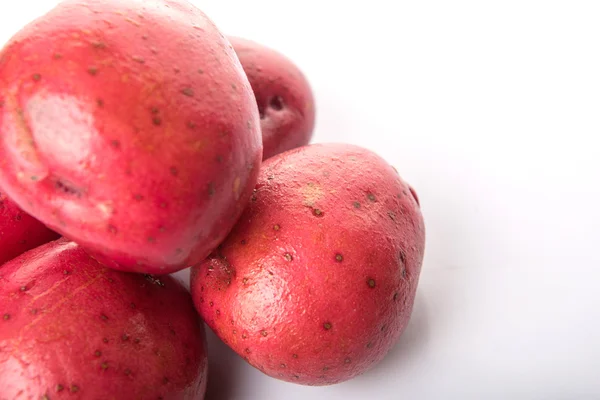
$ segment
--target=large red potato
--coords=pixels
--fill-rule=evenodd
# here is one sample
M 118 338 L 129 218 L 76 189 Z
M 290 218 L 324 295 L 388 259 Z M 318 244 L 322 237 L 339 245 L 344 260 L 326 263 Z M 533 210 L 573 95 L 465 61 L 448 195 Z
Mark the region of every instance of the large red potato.
M 83 245 L 94 254 L 118 261 L 114 267 L 129 271 L 162 274 L 177 271 L 203 259 L 223 240 L 241 213 L 253 189 L 262 157 L 259 114 L 251 87 L 229 42 L 203 13 L 183 0 L 68 0 L 20 31 L 0 53 L 0 185 L 21 208 L 57 232 Z
M 0 190 L 0 266 L 6 262 L 29 250 L 56 239 L 60 236 L 48 228 L 40 222 L 26 213 L 22 210 Z
M 260 112 L 264 151 L 263 159 L 267 159 L 279 153 L 308 144 L 311 139 L 315 123 L 315 101 L 310 85 L 302 71 L 288 58 L 279 52 L 253 41 L 237 37 L 230 36 L 229 39 L 235 50 L 252 86 Z
M 415 191 L 385 161 L 372 152 L 350 145 L 325 144 L 303 147 L 281 154 L 264 162 L 255 192 L 248 207 L 227 239 L 207 260 L 192 269 L 191 287 L 195 305 L 200 314 L 221 339 L 251 364 L 270 376 L 304 385 L 326 385 L 345 381 L 364 372 L 379 362 L 396 342 L 409 321 L 418 284 L 425 244 L 425 227 Z
M 61 239 L 30 251 L 6 264 L 0 271 L 0 399 L 55 399 L 70 398 L 96 400 L 124 400 L 171 399 L 200 400 L 205 396 L 207 366 L 205 333 L 188 292 L 180 283 L 168 276 L 160 278 L 116 271 L 102 266 L 74 243 Z

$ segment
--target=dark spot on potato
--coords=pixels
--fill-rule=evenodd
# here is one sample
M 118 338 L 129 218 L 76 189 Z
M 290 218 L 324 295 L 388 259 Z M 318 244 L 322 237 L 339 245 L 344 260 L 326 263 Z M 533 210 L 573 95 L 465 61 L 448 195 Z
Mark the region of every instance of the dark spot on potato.
M 105 314 L 101 314 L 100 317 L 103 321 L 107 321 L 108 319 L 108 318 Z
M 242 339 L 247 339 L 248 336 L 246 334 L 242 334 Z
M 399 294 L 400 293 L 396 292 L 393 297 L 393 300 L 396 301 L 397 301 Z
M 145 59 L 139 56 L 132 56 L 132 60 L 141 64 L 144 64 L 145 63 Z
M 293 258 L 291 254 L 290 253 L 286 253 L 285 252 L 284 257 L 286 260 L 287 261 L 289 262 L 293 260 Z
M 200 74 L 204 74 L 204 70 L 203 69 L 199 69 L 196 71 Z
M 214 302 L 210 301 L 212 302 L 209 302 L 210 307 L 213 307 L 214 306 Z
M 31 310 L 31 314 L 35 315 L 37 314 L 39 310 L 35 308 Z
M 297 359 L 298 359 L 298 355 L 296 354 L 292 354 L 292 358 Z
M 124 333 L 121 338 L 123 342 L 129 341 L 130 337 L 125 333 Z
M 160 204 L 159 202 L 159 207 L 163 209 L 164 209 L 168 206 L 167 205 L 165 202 L 161 202 Z
M 169 379 L 168 377 L 164 377 L 163 380 L 163 384 L 165 384 L 165 385 L 169 383 Z
M 237 87 L 236 84 L 232 83 L 231 86 L 231 88 L 234 90 L 232 91 L 237 91 Z
M 99 350 L 97 350 L 94 352 L 94 356 L 96 357 L 100 357 L 102 354 L 103 353 Z
M 349 358 L 347 358 L 343 361 L 347 364 L 350 364 L 351 363 L 351 359 Z
M 64 386 L 61 384 L 57 384 L 55 389 L 57 393 L 59 393 L 63 391 L 64 390 Z
M 32 79 L 37 82 L 41 80 L 41 74 L 37 73 L 36 73 L 32 75 Z
M 335 260 L 338 262 L 342 262 L 343 260 L 343 255 L 338 253 L 337 255 L 336 253 Z
M 248 282 L 250 280 L 247 278 L 243 278 L 242 282 L 245 286 Z
M 135 344 L 139 344 L 140 343 L 140 339 L 139 338 L 135 338 L 134 341 Z
M 250 348 L 246 348 L 245 351 L 248 355 L 249 354 L 251 353 L 251 349 Z
M 170 166 L 170 171 L 171 175 L 176 176 L 178 176 L 178 169 L 176 167 L 172 166 L 171 168 Z
M 273 226 L 273 228 L 275 231 L 279 231 L 280 230 L 280 226 L 281 225 L 277 224 Z
M 45 394 L 39 399 L 44 400 L 50 400 L 50 397 L 46 394 Z
M 141 36 L 143 40 L 148 40 L 148 35 L 145 35 L 145 34 Z
M 107 338 L 103 338 L 103 343 L 105 343 L 105 344 L 109 342 L 109 339 Z
M 242 239 L 240 242 L 241 245 L 245 245 L 247 244 L 247 240 L 246 239 Z
M 118 233 L 118 229 L 114 225 L 110 224 L 108 226 L 108 231 L 112 234 L 116 234 Z
M 322 217 L 324 216 L 324 212 L 321 210 L 317 208 L 313 208 L 312 212 L 314 216 L 318 217 Z
M 361 206 L 360 202 L 357 201 L 353 202 L 353 204 L 354 208 L 359 209 Z
M 392 221 L 396 221 L 396 214 L 392 211 L 391 210 L 387 212 L 387 213 L 389 217 Z
M 247 127 L 248 129 L 252 129 L 252 123 L 249 121 L 247 121 Z
M 369 201 L 374 202 L 376 202 L 377 201 L 375 196 L 374 194 L 369 192 L 368 194 L 367 192 L 367 197 Z
M 65 195 L 69 195 L 77 197 L 81 197 L 81 190 L 75 187 L 71 184 L 66 182 L 60 179 L 55 181 L 55 188 L 60 192 L 64 193 Z
M 406 262 L 406 254 L 402 249 L 399 253 L 399 259 L 402 264 L 405 264 Z
M 324 329 L 327 330 L 331 330 L 332 328 L 332 324 L 329 322 L 327 322 L 323 324 Z
M 131 370 L 128 368 L 124 370 L 124 374 L 127 376 L 129 376 L 131 374 Z
M 65 275 L 70 275 L 71 273 L 72 272 L 68 270 L 64 270 L 63 273 Z
M 293 375 L 294 380 L 295 379 L 299 379 L 301 377 L 298 375 Z
M 368 278 L 367 283 L 370 288 L 375 288 L 376 284 L 375 280 L 373 279 L 369 279 Z
M 216 193 L 216 188 L 214 183 L 213 182 L 209 182 L 208 187 L 208 193 L 210 197 L 213 197 Z
M 219 316 L 220 316 L 221 313 L 220 310 L 216 310 L 216 315 Z
M 285 369 L 286 368 L 286 364 L 282 363 L 281 365 L 280 363 L 280 368 Z
M 157 240 L 153 237 L 151 236 L 147 238 L 147 241 L 150 243 L 155 243 L 156 241 Z
M 137 201 L 141 201 L 145 198 L 140 194 L 135 194 L 134 197 L 135 200 Z
M 383 325 L 381 328 L 382 333 L 383 332 L 387 330 L 387 325 Z
M 268 336 L 268 332 L 265 330 L 263 330 L 259 333 L 264 337 Z
M 186 96 L 191 97 L 195 96 L 194 95 L 194 90 L 190 87 L 186 87 L 180 92 Z
M 98 98 L 96 101 L 97 105 L 99 108 L 103 108 L 105 104 L 103 99 Z
M 70 391 L 71 393 L 75 393 L 79 392 L 80 388 L 77 385 L 73 384 L 72 386 L 71 384 Z
M 62 57 L 62 54 L 58 53 L 54 53 L 53 56 L 54 59 L 57 60 L 62 59 L 63 55 Z
M 104 42 L 100 41 L 94 41 L 91 43 L 94 48 L 98 49 L 102 49 L 106 48 L 106 44 Z
M 280 96 L 275 96 L 270 100 L 269 105 L 273 110 L 279 111 L 283 109 L 284 107 L 284 102 L 282 97 Z
M 153 117 L 152 121 L 155 126 L 160 126 L 162 123 L 162 119 L 160 117 L 156 116 L 154 117 Z
M 111 140 L 111 142 L 110 143 L 113 148 L 118 149 L 120 148 L 121 144 L 119 140 Z
M 418 196 L 414 188 L 409 186 L 409 190 L 413 198 L 414 199 L 418 206 L 420 206 L 420 204 Z
M 317 378 L 321 379 L 325 379 L 325 375 L 321 375 Z
M 28 290 L 27 286 L 21 286 L 20 289 L 21 292 L 24 292 Z
M 98 74 L 99 70 L 97 67 L 93 66 L 91 67 L 89 67 L 87 71 L 92 76 L 96 76 Z
M 102 364 L 101 362 L 101 369 L 105 371 L 109 368 L 107 367 L 109 367 L 107 362 L 103 362 Z
M 3 320 L 7 321 L 8 320 L 11 318 L 10 314 L 7 313 L 3 315 Z
M 366 347 L 369 348 L 369 349 L 373 347 L 373 343 L 371 341 L 367 343 Z

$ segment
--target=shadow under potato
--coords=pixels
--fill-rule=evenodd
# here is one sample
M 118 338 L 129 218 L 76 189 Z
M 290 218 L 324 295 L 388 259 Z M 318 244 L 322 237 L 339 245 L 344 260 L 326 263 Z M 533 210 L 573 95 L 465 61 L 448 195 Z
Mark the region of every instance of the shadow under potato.
M 207 387 L 206 400 L 227 400 L 232 398 L 235 394 L 235 387 L 239 385 L 239 379 L 241 374 L 240 367 L 240 359 L 238 355 L 219 339 L 207 325 L 206 328 L 209 358 L 208 382 Z

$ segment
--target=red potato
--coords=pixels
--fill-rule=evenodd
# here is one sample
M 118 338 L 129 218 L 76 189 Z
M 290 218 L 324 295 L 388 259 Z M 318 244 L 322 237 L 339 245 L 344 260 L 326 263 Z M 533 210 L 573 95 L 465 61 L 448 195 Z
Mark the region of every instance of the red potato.
M 311 139 L 315 123 L 315 105 L 312 90 L 306 78 L 300 69 L 288 58 L 276 51 L 253 41 L 237 37 L 230 36 L 229 39 L 235 50 L 252 86 L 260 112 L 264 151 L 263 160 L 285 151 L 308 144 Z
M 251 364 L 270 376 L 304 385 L 326 385 L 342 382 L 363 373 L 383 359 L 408 324 L 418 284 L 425 244 L 425 227 L 415 191 L 385 161 L 372 152 L 351 145 L 323 144 L 294 149 L 264 162 L 251 203 L 228 238 L 207 260 L 192 269 L 191 288 L 196 308 L 207 323 L 223 341 Z
M 54 399 L 71 398 L 95 400 L 104 399 L 120 400 L 173 399 L 199 400 L 204 397 L 207 378 L 206 340 L 204 329 L 186 289 L 171 277 L 154 278 L 148 275 L 126 273 L 105 268 L 74 243 L 61 239 L 35 249 L 4 265 L 0 273 L 0 399 Z
M 48 228 L 40 222 L 23 211 L 0 190 L 0 266 L 6 262 L 29 250 L 48 242 L 59 238 L 59 235 Z
M 21 208 L 59 233 L 83 245 L 94 254 L 117 261 L 113 267 L 128 271 L 162 274 L 177 271 L 203 259 L 224 239 L 241 213 L 253 189 L 262 157 L 259 114 L 251 87 L 229 42 L 203 13 L 184 0 L 92 0 L 82 1 L 68 0 L 18 33 L 0 53 L 0 184 Z

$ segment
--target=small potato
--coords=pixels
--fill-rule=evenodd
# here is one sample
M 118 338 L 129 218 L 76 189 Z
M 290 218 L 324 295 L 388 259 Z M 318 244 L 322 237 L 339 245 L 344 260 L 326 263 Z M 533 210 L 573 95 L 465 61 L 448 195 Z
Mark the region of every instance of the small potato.
M 205 261 L 192 269 L 191 290 L 197 310 L 219 337 L 252 365 L 274 378 L 306 385 L 328 385 L 348 380 L 364 372 L 382 360 L 406 328 L 413 308 L 425 248 L 425 231 L 423 219 L 415 192 L 389 164 L 372 152 L 351 145 L 320 144 L 298 148 L 273 157 L 264 163 L 255 192 L 248 207 L 227 240 Z
M 279 153 L 308 144 L 312 137 L 315 121 L 315 103 L 311 87 L 301 70 L 289 59 L 279 52 L 252 41 L 237 37 L 228 37 L 235 50 L 252 86 L 260 112 L 264 151 L 263 159 L 269 158 Z
M 207 379 L 207 365 L 205 332 L 187 290 L 173 278 L 119 272 L 101 265 L 76 244 L 62 238 L 30 251 L 4 265 L 0 271 L 0 399 L 58 399 L 62 398 L 132 400 L 140 399 L 201 400 L 204 396 Z

